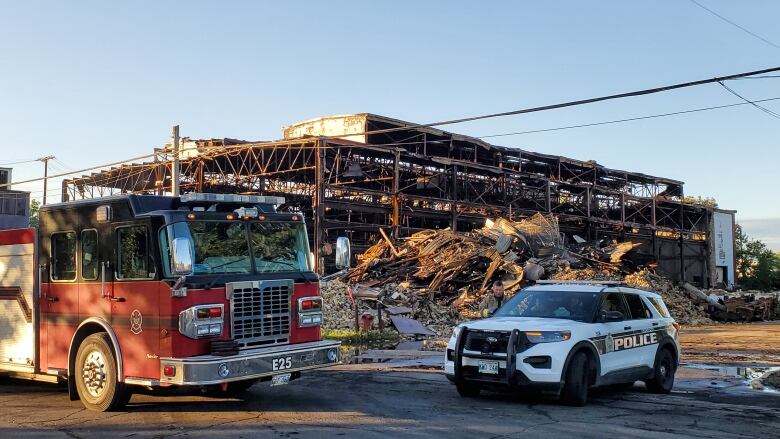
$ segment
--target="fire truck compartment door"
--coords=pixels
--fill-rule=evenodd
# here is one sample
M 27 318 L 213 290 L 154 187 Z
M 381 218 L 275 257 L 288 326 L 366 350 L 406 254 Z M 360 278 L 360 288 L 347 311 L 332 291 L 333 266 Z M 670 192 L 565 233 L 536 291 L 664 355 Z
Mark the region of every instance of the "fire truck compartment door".
M 34 243 L 23 244 L 0 245 L 0 362 L 18 364 L 26 366 L 32 365 L 34 353 L 33 320 L 33 303 L 35 269 L 34 254 Z

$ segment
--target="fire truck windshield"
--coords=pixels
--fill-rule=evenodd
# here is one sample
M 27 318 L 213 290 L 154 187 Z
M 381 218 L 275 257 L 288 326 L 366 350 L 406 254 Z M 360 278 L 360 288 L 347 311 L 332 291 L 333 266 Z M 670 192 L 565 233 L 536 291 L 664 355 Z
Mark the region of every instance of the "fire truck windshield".
M 188 221 L 170 224 L 161 231 L 161 241 L 166 274 L 170 275 L 169 243 L 175 238 L 186 238 L 193 244 L 193 275 L 222 274 L 241 274 L 300 271 L 310 271 L 308 241 L 303 223 L 273 222 L 209 221 Z

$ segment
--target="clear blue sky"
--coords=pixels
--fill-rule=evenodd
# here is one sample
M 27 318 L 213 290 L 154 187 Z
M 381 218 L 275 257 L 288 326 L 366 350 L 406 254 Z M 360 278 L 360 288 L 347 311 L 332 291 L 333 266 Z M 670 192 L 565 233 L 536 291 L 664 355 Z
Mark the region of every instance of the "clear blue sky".
M 62 161 L 53 167 L 75 169 L 148 153 L 166 142 L 172 125 L 180 123 L 182 135 L 195 138 L 228 137 L 256 140 L 280 138 L 282 125 L 322 115 L 370 112 L 420 123 L 558 102 L 780 65 L 780 50 L 740 31 L 685 0 L 671 1 L 422 2 L 418 1 L 336 2 L 61 2 L 0 2 L 0 134 L 0 164 L 54 153 Z M 716 197 L 722 208 L 735 209 L 750 233 L 780 248 L 780 205 L 776 195 L 780 158 L 780 121 L 748 106 L 645 121 L 493 139 L 494 143 L 584 159 L 594 159 L 607 166 L 684 180 L 686 194 Z M 476 136 L 592 122 L 739 102 L 717 84 L 657 95 L 447 127 L 454 131 Z M 780 45 L 780 2 L 699 0 L 704 5 Z M 780 97 L 779 78 L 729 82 L 729 86 L 750 99 Z M 15 180 L 40 176 L 42 166 L 38 163 L 15 165 Z M 19 186 L 41 196 L 41 184 Z M 780 101 L 764 105 L 780 113 Z M 49 193 L 57 199 L 57 183 Z

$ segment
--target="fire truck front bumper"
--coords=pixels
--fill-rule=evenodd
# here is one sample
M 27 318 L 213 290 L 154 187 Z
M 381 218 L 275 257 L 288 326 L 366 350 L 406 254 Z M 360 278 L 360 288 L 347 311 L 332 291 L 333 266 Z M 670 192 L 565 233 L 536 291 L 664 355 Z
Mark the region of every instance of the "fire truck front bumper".
M 209 385 L 249 379 L 268 377 L 330 366 L 340 362 L 340 341 L 319 341 L 304 343 L 243 350 L 237 355 L 224 357 L 211 355 L 207 355 L 185 358 L 160 358 L 160 383 L 180 385 Z

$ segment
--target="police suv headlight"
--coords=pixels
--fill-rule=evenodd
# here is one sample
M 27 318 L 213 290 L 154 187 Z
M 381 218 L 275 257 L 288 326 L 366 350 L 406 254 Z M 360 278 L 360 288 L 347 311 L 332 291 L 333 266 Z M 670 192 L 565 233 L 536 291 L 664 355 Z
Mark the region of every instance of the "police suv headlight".
M 537 343 L 558 342 L 570 340 L 571 336 L 571 331 L 525 331 L 525 334 L 529 342 L 536 344 Z

